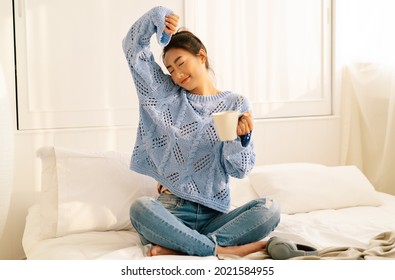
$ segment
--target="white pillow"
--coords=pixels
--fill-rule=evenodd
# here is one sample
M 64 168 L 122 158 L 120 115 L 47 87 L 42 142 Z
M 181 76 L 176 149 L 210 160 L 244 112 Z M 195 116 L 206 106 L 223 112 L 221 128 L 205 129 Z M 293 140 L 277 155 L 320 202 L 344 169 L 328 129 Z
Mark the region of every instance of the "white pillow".
M 330 167 L 318 164 L 304 163 L 291 163 L 287 164 L 278 164 L 263 166 L 258 166 L 253 169 L 250 175 L 250 179 L 252 186 L 256 191 L 260 197 L 267 197 L 272 198 L 277 201 L 280 205 L 282 213 L 290 214 L 308 212 L 324 209 L 335 209 L 358 206 L 380 206 L 380 201 L 374 188 L 369 181 L 357 167 L 353 166 L 340 166 Z
M 241 206 L 249 202 L 258 198 L 259 198 L 258 194 L 256 192 L 252 187 L 248 176 L 245 177 L 239 180 L 238 178 L 230 177 L 229 183 L 230 187 L 231 195 L 231 205 L 233 209 Z
M 141 196 L 157 196 L 156 183 L 152 178 L 137 173 L 129 169 L 130 154 L 111 151 L 106 152 L 74 151 L 61 148 L 46 147 L 39 149 L 38 154 L 42 161 L 42 186 L 41 213 L 42 217 L 41 232 L 41 238 L 49 238 L 63 236 L 69 234 L 90 231 L 99 231 L 131 229 L 129 214 L 129 207 L 135 199 Z

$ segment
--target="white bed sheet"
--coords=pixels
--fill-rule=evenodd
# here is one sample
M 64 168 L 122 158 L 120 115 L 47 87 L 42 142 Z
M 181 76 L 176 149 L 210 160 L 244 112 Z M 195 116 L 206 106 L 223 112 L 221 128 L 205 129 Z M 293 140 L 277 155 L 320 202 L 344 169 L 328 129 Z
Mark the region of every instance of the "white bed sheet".
M 289 239 L 295 242 L 313 246 L 319 249 L 335 246 L 343 246 L 361 248 L 366 248 L 370 240 L 379 233 L 387 231 L 395 231 L 395 196 L 379 193 L 379 197 L 383 204 L 378 207 L 355 207 L 336 210 L 323 210 L 292 215 L 282 214 L 281 221 L 278 227 L 267 237 L 276 236 Z M 29 209 L 23 241 L 23 245 L 27 259 L 76 259 L 80 260 L 87 259 L 161 259 L 200 259 L 200 257 L 176 256 L 165 256 L 150 258 L 145 256 L 146 247 L 142 246 L 136 232 L 132 231 L 91 232 L 67 235 L 62 237 L 40 240 L 39 234 L 40 230 L 40 210 L 38 204 Z M 215 257 L 207 257 L 201 259 L 218 259 Z

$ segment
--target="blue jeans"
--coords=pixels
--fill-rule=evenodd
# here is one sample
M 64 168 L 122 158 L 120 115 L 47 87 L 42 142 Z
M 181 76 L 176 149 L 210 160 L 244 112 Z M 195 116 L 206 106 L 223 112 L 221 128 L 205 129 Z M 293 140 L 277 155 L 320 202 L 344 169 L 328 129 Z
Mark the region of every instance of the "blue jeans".
M 157 200 L 149 197 L 142 197 L 136 200 L 132 205 L 130 209 L 130 215 L 131 223 L 139 234 L 142 242 L 145 245 L 150 243 L 161 246 L 166 248 L 196 256 L 211 256 L 216 255 L 216 245 L 223 246 L 230 246 L 246 244 L 260 240 L 269 234 L 278 224 L 280 220 L 280 212 L 277 203 L 269 199 L 261 198 L 250 202 L 240 207 L 225 214 L 193 202 L 185 200 L 170 194 L 161 194 Z

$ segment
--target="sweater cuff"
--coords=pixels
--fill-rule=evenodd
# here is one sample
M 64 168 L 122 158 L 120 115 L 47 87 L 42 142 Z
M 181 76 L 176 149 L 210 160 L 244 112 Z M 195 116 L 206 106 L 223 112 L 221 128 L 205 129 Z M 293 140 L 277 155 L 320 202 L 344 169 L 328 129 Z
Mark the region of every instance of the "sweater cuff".
M 171 34 L 168 34 L 164 32 L 162 32 L 162 37 L 161 35 L 160 44 L 163 46 L 165 46 L 170 42 L 171 36 L 172 38 Z
M 153 14 L 149 15 L 153 18 L 152 21 L 156 27 L 155 31 L 156 33 L 157 40 L 158 42 L 162 47 L 168 44 L 171 38 L 171 35 L 169 35 L 164 32 L 165 28 L 165 19 L 166 15 L 172 14 L 175 13 L 171 10 L 161 6 L 157 6 L 159 7 L 156 7 L 151 10 Z
M 250 130 L 250 132 L 244 135 L 240 136 L 241 140 L 241 145 L 244 147 L 246 147 L 249 143 L 251 139 L 252 130 L 251 132 Z

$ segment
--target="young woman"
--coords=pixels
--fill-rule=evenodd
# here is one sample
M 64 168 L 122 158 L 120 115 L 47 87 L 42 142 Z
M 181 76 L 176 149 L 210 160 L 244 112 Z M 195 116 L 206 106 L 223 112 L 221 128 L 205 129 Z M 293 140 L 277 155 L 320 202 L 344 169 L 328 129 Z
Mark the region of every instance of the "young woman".
M 266 242 L 260 241 L 278 225 L 280 217 L 279 208 L 272 200 L 260 198 L 230 212 L 229 176 L 241 178 L 248 174 L 254 166 L 255 157 L 251 135 L 253 123 L 250 107 L 246 98 L 231 92 L 217 89 L 210 78 L 207 50 L 199 39 L 188 31 L 176 32 L 179 17 L 166 8 L 156 7 L 146 13 L 132 26 L 123 41 L 123 48 L 138 92 L 140 111 L 140 121 L 131 163 L 132 170 L 155 178 L 158 182 L 159 199 L 144 197 L 135 201 L 130 209 L 131 222 L 138 233 L 143 244 L 153 244 L 148 256 L 168 254 L 186 254 L 200 256 L 207 256 L 219 254 L 231 254 L 242 256 L 264 249 Z M 237 140 L 220 142 L 210 114 L 227 110 L 238 110 L 243 114 L 238 123 Z M 160 45 L 164 46 L 163 61 L 170 75 L 164 73 L 155 61 L 150 49 L 150 39 L 155 33 Z

